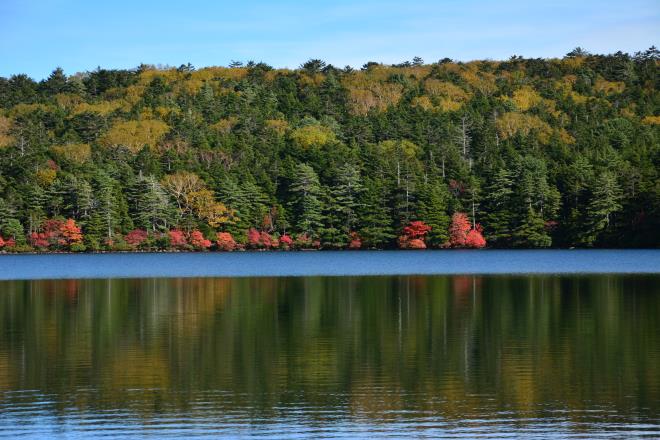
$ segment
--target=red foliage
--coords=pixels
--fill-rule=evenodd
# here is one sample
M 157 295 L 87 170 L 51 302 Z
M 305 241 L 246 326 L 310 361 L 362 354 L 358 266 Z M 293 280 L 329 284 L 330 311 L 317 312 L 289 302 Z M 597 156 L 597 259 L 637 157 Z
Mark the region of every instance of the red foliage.
M 126 243 L 132 247 L 136 248 L 143 244 L 147 240 L 148 236 L 147 231 L 140 229 L 135 229 L 126 234 L 125 239 Z
M 263 247 L 267 249 L 269 249 L 272 247 L 278 247 L 279 243 L 278 240 L 273 238 L 269 233 L 262 231 L 260 234 L 260 242 Z
M 421 221 L 412 221 L 408 226 L 404 227 L 403 232 L 409 239 L 423 238 L 432 228 Z
M 486 241 L 479 229 L 471 229 L 468 233 L 466 239 L 465 245 L 468 247 L 480 249 L 486 246 Z
M 61 226 L 59 231 L 61 235 L 64 239 L 70 245 L 75 243 L 79 243 L 83 241 L 83 235 L 80 227 L 76 224 L 75 220 L 71 219 L 67 219 Z
M 293 240 L 289 235 L 285 234 L 279 238 L 279 242 L 283 249 L 288 250 L 293 244 Z
M 231 234 L 227 232 L 218 232 L 216 236 L 216 243 L 219 250 L 224 251 L 233 251 L 236 247 L 236 243 Z
M 38 248 L 44 249 L 49 248 L 50 242 L 46 233 L 38 233 L 34 232 L 30 234 L 29 239 L 30 243 L 33 247 Z
M 483 236 L 481 225 L 477 224 L 475 228 L 473 229 L 466 214 L 461 212 L 456 212 L 452 217 L 452 223 L 450 227 L 450 243 L 451 247 L 458 247 L 481 248 L 486 247 L 486 241 Z
M 465 213 L 459 212 L 455 212 L 452 217 L 452 223 L 449 230 L 450 236 L 450 243 L 452 247 L 464 247 L 466 243 L 467 236 L 471 229 L 470 221 Z
M 253 228 L 250 228 L 247 233 L 247 237 L 248 245 L 252 248 L 259 248 L 261 245 L 261 237 L 260 232 Z
M 174 248 L 187 246 L 187 241 L 185 235 L 183 231 L 176 229 L 168 231 L 170 242 L 170 246 Z
M 406 248 L 411 249 L 426 249 L 426 245 L 424 241 L 422 239 L 416 238 L 414 239 L 408 240 L 406 243 Z
M 193 230 L 190 235 L 190 242 L 193 247 L 197 249 L 207 249 L 212 245 L 211 241 L 205 238 L 202 233 L 198 230 Z
M 425 249 L 424 237 L 432 228 L 421 221 L 413 221 L 403 229 L 403 234 L 398 238 L 399 247 L 403 249 Z
M 14 247 L 15 245 L 15 240 L 12 238 L 7 239 L 5 240 L 1 235 L 0 237 L 0 248 L 7 247 Z
M 350 235 L 349 249 L 359 249 L 363 246 L 362 245 L 361 239 L 357 233 L 358 232 L 351 232 Z
M 303 249 L 307 248 L 308 249 L 313 247 L 312 239 L 305 233 L 301 233 L 296 236 L 295 243 L 296 247 Z
M 46 249 L 52 246 L 59 247 L 66 247 L 75 244 L 81 243 L 83 239 L 83 235 L 80 228 L 72 218 L 65 221 L 54 219 L 50 219 L 43 222 L 41 226 L 42 232 L 30 234 L 30 242 L 32 246 L 43 249 Z

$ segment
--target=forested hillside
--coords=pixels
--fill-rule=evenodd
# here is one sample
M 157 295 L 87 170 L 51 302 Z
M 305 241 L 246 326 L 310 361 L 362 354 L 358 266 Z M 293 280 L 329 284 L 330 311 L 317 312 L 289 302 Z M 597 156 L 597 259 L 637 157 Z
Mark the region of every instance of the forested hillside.
M 392 67 L 371 62 L 360 68 L 339 68 L 312 59 L 296 70 L 275 69 L 263 63 L 232 63 L 231 67 L 165 68 L 144 65 L 132 70 L 98 70 L 67 76 L 60 68 L 39 83 L 22 74 L 0 79 L 0 250 L 70 250 L 269 247 L 361 248 L 483 246 L 482 234 L 489 247 L 656 247 L 660 242 L 660 102 L 658 70 L 660 52 L 653 48 L 635 54 L 591 55 L 578 48 L 561 59 L 522 59 L 460 63 L 447 59 L 427 65 L 419 58 Z

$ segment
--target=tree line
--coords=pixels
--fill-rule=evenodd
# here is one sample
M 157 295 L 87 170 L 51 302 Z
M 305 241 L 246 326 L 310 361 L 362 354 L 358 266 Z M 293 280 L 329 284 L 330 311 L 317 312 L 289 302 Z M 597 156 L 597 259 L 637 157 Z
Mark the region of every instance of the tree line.
M 60 67 L 40 82 L 22 74 L 0 79 L 0 250 L 75 250 L 300 248 L 551 247 L 654 247 L 660 245 L 660 220 L 658 50 L 654 48 L 632 54 L 593 55 L 578 47 L 561 59 L 530 59 L 514 56 L 505 61 L 456 62 L 449 59 L 427 64 L 419 58 L 389 66 L 370 61 L 360 68 L 339 68 L 313 58 L 296 69 L 276 69 L 264 63 L 234 62 L 228 67 L 195 68 L 189 64 L 174 68 L 144 65 L 128 70 L 99 69 L 67 76 Z

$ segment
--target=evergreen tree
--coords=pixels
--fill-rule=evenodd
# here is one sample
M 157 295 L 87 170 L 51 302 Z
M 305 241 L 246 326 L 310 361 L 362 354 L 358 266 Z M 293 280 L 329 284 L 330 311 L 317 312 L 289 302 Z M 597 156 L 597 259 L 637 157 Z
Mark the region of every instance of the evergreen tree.
M 528 213 L 526 217 L 517 227 L 513 232 L 513 242 L 514 246 L 526 248 L 532 247 L 539 248 L 548 247 L 552 244 L 552 240 L 547 232 L 543 218 L 532 209 L 528 209 Z
M 302 163 L 297 166 L 290 190 L 294 197 L 295 210 L 297 217 L 296 225 L 300 232 L 307 234 L 313 238 L 318 237 L 323 226 L 323 218 L 322 214 L 323 210 L 322 197 L 323 190 L 319 182 L 318 176 L 312 167 L 304 163 Z
M 382 180 L 368 179 L 365 182 L 365 190 L 362 196 L 359 211 L 360 225 L 359 236 L 361 237 L 365 247 L 370 248 L 384 247 L 389 245 L 396 236 L 394 229 L 388 201 L 386 186 Z
M 438 181 L 434 181 L 428 183 L 422 187 L 420 194 L 419 208 L 418 210 L 419 218 L 423 219 L 426 224 L 432 228 L 428 234 L 427 243 L 434 247 L 439 247 L 448 242 L 449 238 L 448 230 L 450 223 L 450 218 L 448 214 L 448 208 L 449 192 L 445 184 Z
M 612 220 L 612 215 L 622 209 L 621 200 L 622 196 L 622 192 L 615 175 L 609 171 L 604 171 L 597 176 L 593 181 L 590 189 L 591 197 L 586 209 L 586 228 L 583 234 L 582 242 L 587 245 L 593 245 L 597 240 L 600 234 L 609 228 Z
M 499 168 L 495 173 L 485 190 L 484 209 L 486 213 L 483 217 L 483 224 L 487 241 L 493 246 L 505 246 L 512 240 L 511 232 L 513 220 L 515 216 L 514 212 L 515 206 L 512 199 L 514 182 L 511 172 L 505 168 Z

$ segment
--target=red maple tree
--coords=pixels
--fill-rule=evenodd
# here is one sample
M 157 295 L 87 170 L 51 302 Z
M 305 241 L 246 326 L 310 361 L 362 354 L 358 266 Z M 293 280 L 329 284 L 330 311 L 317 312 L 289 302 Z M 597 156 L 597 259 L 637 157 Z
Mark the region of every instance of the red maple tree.
M 432 227 L 421 221 L 413 221 L 403 229 L 403 234 L 398 238 L 399 247 L 403 249 L 426 249 L 426 245 L 424 241 L 424 238 L 432 228 Z
M 477 223 L 473 229 L 466 214 L 461 212 L 456 212 L 452 217 L 452 223 L 450 227 L 450 246 L 456 247 L 482 248 L 486 246 L 486 241 L 482 233 L 482 226 Z
M 146 230 L 139 229 L 135 229 L 126 234 L 125 239 L 126 243 L 131 247 L 136 248 L 143 244 L 148 238 L 148 234 Z
M 190 244 L 196 249 L 202 250 L 207 249 L 212 245 L 211 241 L 205 238 L 200 230 L 195 230 L 190 233 Z
M 170 241 L 170 246 L 174 248 L 181 248 L 187 246 L 187 241 L 184 232 L 178 229 L 171 229 L 168 233 Z
M 293 240 L 289 235 L 285 234 L 281 236 L 280 235 L 279 242 L 281 247 L 285 250 L 287 250 L 291 248 L 293 244 Z
M 218 232 L 216 236 L 216 242 L 218 250 L 225 251 L 233 251 L 236 247 L 236 243 L 233 237 L 230 233 L 226 232 Z

